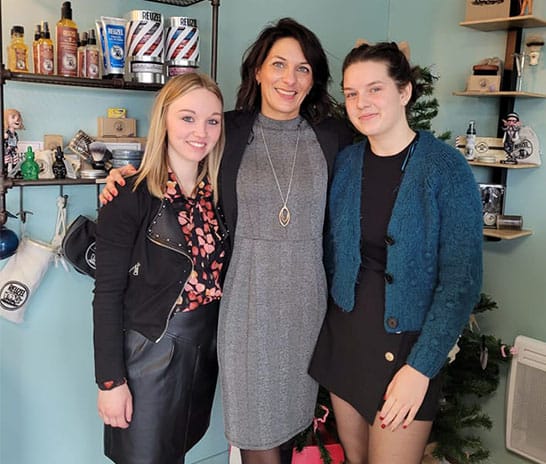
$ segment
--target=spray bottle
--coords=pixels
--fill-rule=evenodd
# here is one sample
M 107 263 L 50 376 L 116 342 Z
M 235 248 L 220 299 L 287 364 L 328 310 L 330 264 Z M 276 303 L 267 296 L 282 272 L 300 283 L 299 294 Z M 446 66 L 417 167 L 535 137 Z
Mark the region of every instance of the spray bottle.
M 466 143 L 465 158 L 470 161 L 470 160 L 474 160 L 475 156 L 476 132 L 475 125 L 475 120 L 470 120 L 468 128 L 466 132 Z
M 56 25 L 57 74 L 61 76 L 77 77 L 77 52 L 78 32 L 76 23 L 72 19 L 72 15 L 71 2 L 65 1 L 62 5 L 61 14 L 61 18 Z

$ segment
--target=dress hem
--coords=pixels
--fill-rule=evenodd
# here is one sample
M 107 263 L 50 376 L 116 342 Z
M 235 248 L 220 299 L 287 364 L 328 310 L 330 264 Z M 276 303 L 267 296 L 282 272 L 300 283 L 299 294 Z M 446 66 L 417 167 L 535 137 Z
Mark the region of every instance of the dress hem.
M 297 429 L 286 436 L 286 437 L 275 440 L 267 444 L 259 445 L 252 445 L 244 444 L 235 440 L 230 439 L 227 433 L 225 434 L 227 440 L 230 445 L 245 450 L 267 450 L 275 448 L 287 442 L 293 438 L 307 428 L 312 422 L 311 418 L 306 424 L 306 425 L 298 427 Z

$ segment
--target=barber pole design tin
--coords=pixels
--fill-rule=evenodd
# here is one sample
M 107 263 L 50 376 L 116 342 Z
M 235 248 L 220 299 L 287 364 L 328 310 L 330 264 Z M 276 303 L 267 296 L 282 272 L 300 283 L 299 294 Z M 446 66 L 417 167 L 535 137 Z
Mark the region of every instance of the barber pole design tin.
M 136 82 L 149 83 L 164 83 L 164 71 L 163 67 L 164 59 L 164 39 L 163 16 L 159 13 L 146 10 L 134 10 L 128 13 L 127 33 L 126 34 L 127 46 L 126 44 L 129 72 L 132 80 Z
M 166 60 L 169 77 L 175 75 L 197 68 L 199 64 L 199 32 L 196 19 L 185 17 L 170 17 L 170 27 L 167 28 L 166 47 Z

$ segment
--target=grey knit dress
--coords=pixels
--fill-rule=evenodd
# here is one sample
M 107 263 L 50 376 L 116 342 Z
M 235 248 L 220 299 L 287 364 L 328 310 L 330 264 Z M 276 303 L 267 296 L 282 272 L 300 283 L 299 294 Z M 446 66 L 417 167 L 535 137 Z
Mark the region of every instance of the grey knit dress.
M 238 214 L 233 253 L 226 277 L 220 311 L 218 348 L 226 437 L 231 444 L 243 449 L 270 449 L 283 443 L 308 426 L 313 418 L 318 384 L 306 373 L 326 310 L 327 289 L 322 257 L 322 237 L 327 185 L 327 164 L 314 132 L 303 118 L 282 122 L 259 115 L 253 129 L 254 136 L 244 154 L 237 178 Z M 282 192 L 286 196 L 299 129 L 300 135 L 292 186 L 287 205 L 291 214 L 290 224 L 282 228 L 278 217 L 282 202 L 264 146 L 259 124 L 261 124 Z

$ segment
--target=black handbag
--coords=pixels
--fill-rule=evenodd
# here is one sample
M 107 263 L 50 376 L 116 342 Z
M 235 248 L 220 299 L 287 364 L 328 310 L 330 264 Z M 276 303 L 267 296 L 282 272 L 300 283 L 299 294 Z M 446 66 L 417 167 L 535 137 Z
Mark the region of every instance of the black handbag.
M 96 242 L 96 221 L 80 214 L 68 227 L 61 245 L 62 252 L 65 258 L 78 272 L 88 275 L 95 279 L 96 259 L 95 248 Z

